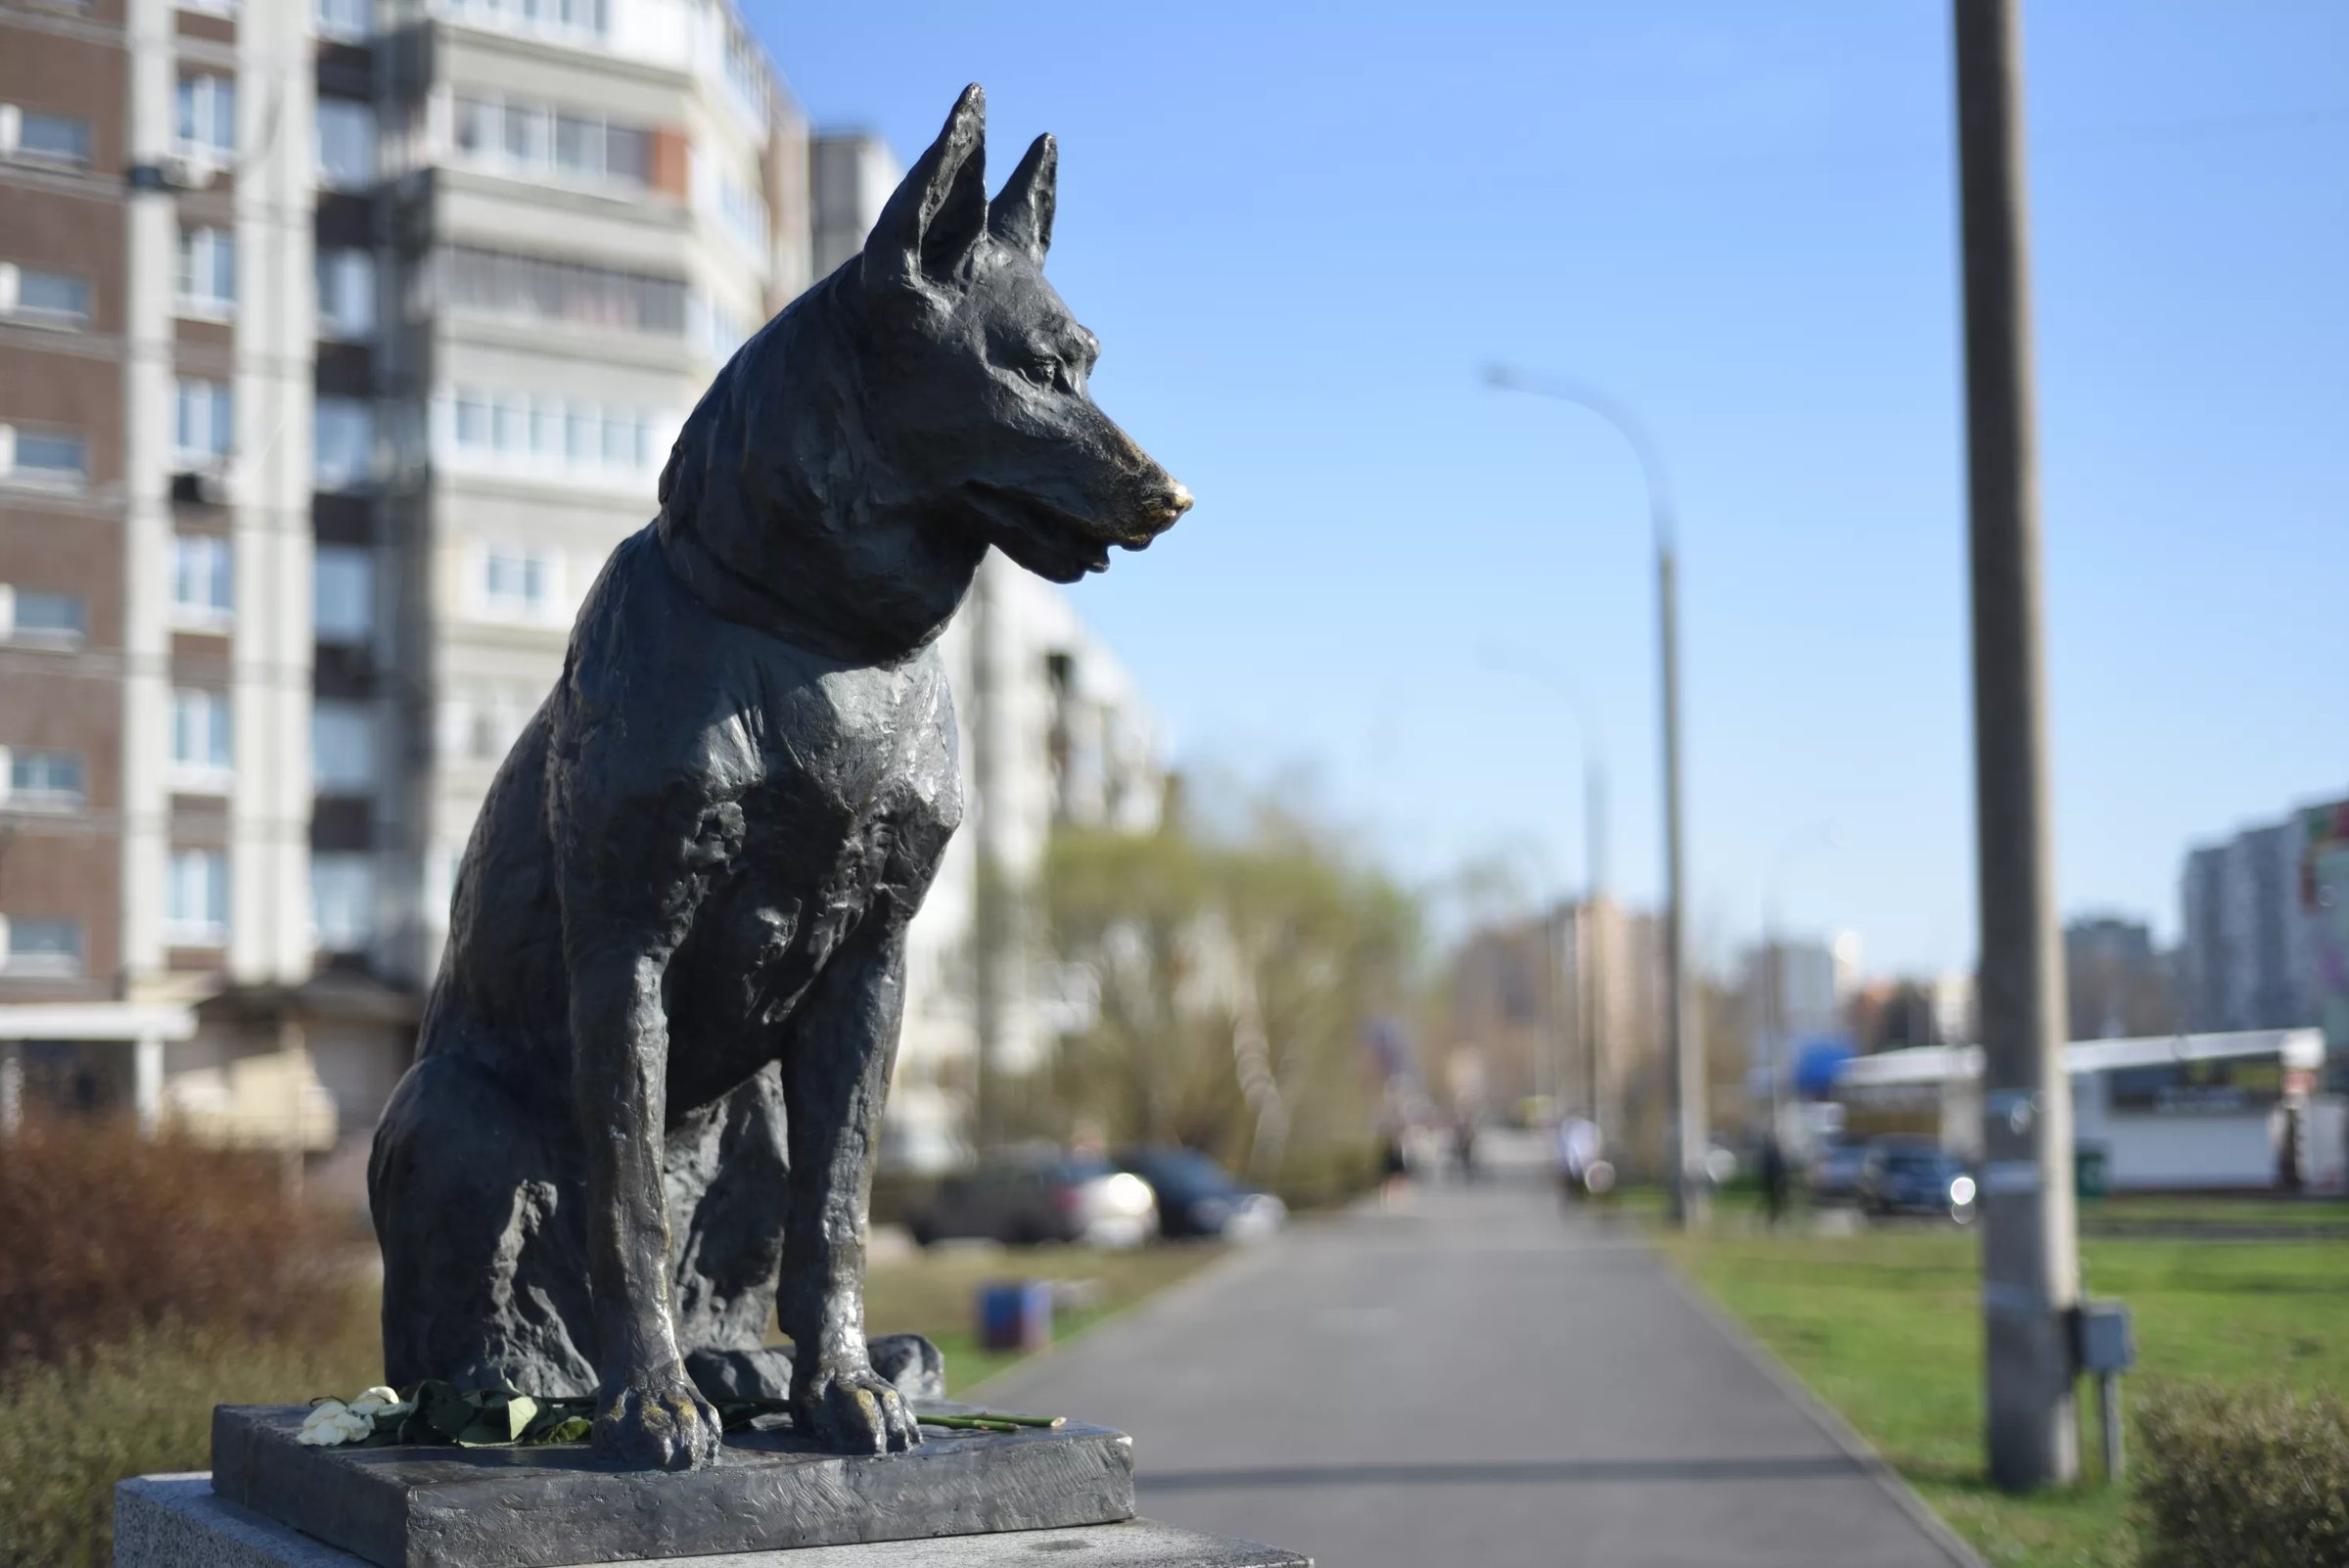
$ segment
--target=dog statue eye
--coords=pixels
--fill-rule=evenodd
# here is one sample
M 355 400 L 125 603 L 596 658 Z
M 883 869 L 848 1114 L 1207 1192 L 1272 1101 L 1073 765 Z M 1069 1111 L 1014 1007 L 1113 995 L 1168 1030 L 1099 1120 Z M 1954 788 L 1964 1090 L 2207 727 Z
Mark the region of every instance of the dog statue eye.
M 1025 377 L 1040 387 L 1053 387 L 1061 376 L 1062 366 L 1058 360 L 1047 355 L 1037 355 L 1029 359 L 1022 367 L 1022 372 Z

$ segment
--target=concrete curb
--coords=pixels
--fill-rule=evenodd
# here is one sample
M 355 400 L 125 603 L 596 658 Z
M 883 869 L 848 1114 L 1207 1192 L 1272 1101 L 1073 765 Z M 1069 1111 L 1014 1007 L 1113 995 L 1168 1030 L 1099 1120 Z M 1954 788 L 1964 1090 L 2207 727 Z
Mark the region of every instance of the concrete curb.
M 1681 1275 L 1673 1263 L 1650 1242 L 1644 1244 L 1678 1295 L 1727 1339 L 1752 1365 L 1799 1407 L 1821 1432 L 1879 1487 L 1945 1554 L 1956 1568 L 1989 1568 L 1986 1563 L 1955 1530 L 1926 1504 L 1863 1435 L 1817 1395 L 1745 1327 L 1710 1299 L 1703 1289 Z

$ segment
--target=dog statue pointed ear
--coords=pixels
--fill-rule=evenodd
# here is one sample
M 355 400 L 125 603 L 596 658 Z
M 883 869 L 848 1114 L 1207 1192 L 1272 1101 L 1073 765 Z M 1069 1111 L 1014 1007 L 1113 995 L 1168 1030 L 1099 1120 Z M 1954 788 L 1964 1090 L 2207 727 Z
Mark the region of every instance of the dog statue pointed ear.
M 1039 269 L 1049 249 L 1056 203 L 1057 149 L 1055 139 L 1048 133 L 1036 138 L 990 208 L 989 228 L 997 242 L 1025 254 Z
M 975 82 L 964 89 L 938 138 L 918 159 L 884 207 L 864 247 L 862 266 L 867 289 L 876 293 L 891 288 L 948 285 L 987 230 L 988 208 L 984 186 L 984 92 Z

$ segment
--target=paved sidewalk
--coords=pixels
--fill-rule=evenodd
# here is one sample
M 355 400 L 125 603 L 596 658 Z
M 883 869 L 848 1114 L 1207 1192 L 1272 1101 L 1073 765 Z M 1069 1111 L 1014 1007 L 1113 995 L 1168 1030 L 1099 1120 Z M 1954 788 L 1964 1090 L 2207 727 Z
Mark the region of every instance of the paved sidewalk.
M 1361 1212 L 1309 1226 L 1191 1280 L 1071 1346 L 990 1382 L 982 1397 L 1002 1407 L 1062 1412 L 1118 1426 L 1134 1434 L 1142 1509 L 1153 1518 L 1309 1551 L 1323 1568 L 1581 1568 L 1590 1565 L 1737 1564 L 1744 1568 L 1942 1568 L 1972 1562 L 1917 1522 L 1896 1488 L 1862 1465 L 1684 1290 L 1645 1245 L 1586 1221 L 1565 1219 L 1546 1185 L 1519 1176 L 1480 1188 L 1421 1190 L 1405 1212 Z

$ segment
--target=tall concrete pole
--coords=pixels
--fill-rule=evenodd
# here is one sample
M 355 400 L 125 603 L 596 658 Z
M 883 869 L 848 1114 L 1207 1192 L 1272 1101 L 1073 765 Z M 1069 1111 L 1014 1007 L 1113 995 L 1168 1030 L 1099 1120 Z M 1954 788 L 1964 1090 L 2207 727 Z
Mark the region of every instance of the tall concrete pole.
M 1707 1088 L 1699 1029 L 1693 1023 L 1685 942 L 1685 902 L 1677 612 L 1677 561 L 1669 520 L 1659 506 L 1656 514 L 1667 893 L 1666 929 L 1666 1029 L 1670 1092 L 1674 1123 L 1669 1141 L 1671 1221 L 1683 1227 L 1703 1218 L 1708 1194 L 1699 1173 L 1707 1148 Z
M 2077 1479 L 2078 1453 L 2068 1318 L 2078 1288 L 2069 1083 L 2061 1064 L 2065 1010 L 2050 845 L 2043 594 L 2029 325 L 2019 21 L 2016 0 L 1955 0 L 1955 30 L 1962 230 L 1978 849 L 1984 1141 L 1980 1186 L 1990 1473 L 1997 1486 L 2016 1492 Z

